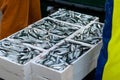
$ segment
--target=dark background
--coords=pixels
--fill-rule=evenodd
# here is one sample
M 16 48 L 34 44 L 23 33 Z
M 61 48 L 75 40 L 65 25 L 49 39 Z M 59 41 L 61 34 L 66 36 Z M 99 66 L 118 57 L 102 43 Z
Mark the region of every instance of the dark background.
M 100 22 L 104 22 L 105 14 L 105 0 L 41 0 L 41 4 L 42 16 L 45 17 L 52 13 L 53 12 L 59 9 L 59 8 L 63 8 L 75 11 L 82 13 L 83 13 L 99 17 L 100 18 Z M 54 7 L 54 9 L 50 11 L 47 11 L 47 7 L 50 6 Z

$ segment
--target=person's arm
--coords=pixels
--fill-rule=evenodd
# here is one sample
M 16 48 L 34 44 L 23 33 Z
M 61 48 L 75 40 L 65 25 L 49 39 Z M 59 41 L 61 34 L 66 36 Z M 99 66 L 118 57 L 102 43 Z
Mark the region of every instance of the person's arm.
M 30 24 L 31 24 L 36 21 L 40 19 L 41 19 L 40 4 L 40 0 L 4 0 L 5 2 L 3 3 L 1 8 L 2 10 L 3 15 L 2 18 L 0 25 L 1 32 L 0 33 L 0 39 L 6 38 L 8 36 L 26 27 Z

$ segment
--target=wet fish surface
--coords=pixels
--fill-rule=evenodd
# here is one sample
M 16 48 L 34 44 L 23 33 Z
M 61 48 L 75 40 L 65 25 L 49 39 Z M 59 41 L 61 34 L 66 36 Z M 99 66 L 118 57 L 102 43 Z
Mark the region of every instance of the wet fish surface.
M 90 25 L 90 27 L 84 30 L 83 33 L 79 33 L 72 39 L 74 40 L 84 42 L 90 44 L 96 44 L 100 41 L 102 40 L 103 24 L 96 23 L 92 23 L 94 24 Z
M 41 53 L 43 52 L 36 49 L 34 49 L 30 47 L 20 44 L 22 43 L 17 43 L 7 40 L 2 40 L 4 41 L 0 41 L 0 56 L 7 58 L 7 59 L 20 64 L 25 64 L 26 63 Z
M 74 24 L 76 24 L 80 26 L 84 26 L 83 27 L 90 23 L 90 22 L 95 20 L 96 18 L 96 17 L 89 15 L 81 13 L 76 12 L 74 11 L 63 9 L 59 9 L 57 12 L 49 16 L 52 18 L 56 19 L 67 22 Z
M 59 71 L 63 70 L 69 65 L 77 59 L 83 54 L 89 50 L 90 48 L 91 47 L 81 45 L 79 44 L 68 42 L 63 43 L 62 45 L 55 49 L 51 51 L 46 55 L 44 59 L 37 60 L 36 63 L 38 63 L 54 69 L 59 70 L 61 70 Z

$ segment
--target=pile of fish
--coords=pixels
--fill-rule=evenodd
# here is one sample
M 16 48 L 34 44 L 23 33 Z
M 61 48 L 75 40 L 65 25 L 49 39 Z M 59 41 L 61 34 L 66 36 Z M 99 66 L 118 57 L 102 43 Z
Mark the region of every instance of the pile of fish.
M 36 27 L 41 30 L 45 31 L 49 31 L 47 32 L 54 34 L 61 36 L 63 36 L 67 37 L 77 30 L 81 28 L 80 27 L 74 26 L 73 26 L 60 22 L 49 19 L 44 19 L 44 20 L 37 24 L 34 24 L 33 28 Z
M 77 41 L 79 41 L 91 44 L 97 44 L 100 40 L 101 42 L 102 36 L 103 24 L 95 23 L 91 25 L 90 26 L 90 27 L 86 29 L 84 29 L 83 33 L 80 33 L 76 35 L 73 39 Z
M 23 43 L 26 43 L 31 44 L 35 46 L 40 47 L 44 49 L 48 49 L 54 45 L 67 37 L 79 29 L 80 27 L 73 26 L 65 24 L 60 22 L 56 22 L 52 20 L 48 19 L 46 19 L 40 22 L 41 23 L 34 24 L 30 27 L 26 28 L 23 30 L 10 37 L 10 38 L 14 39 L 18 39 L 19 40 Z
M 56 19 L 67 22 L 71 23 L 76 24 L 83 27 L 84 26 L 85 26 L 90 23 L 90 22 L 95 20 L 96 18 L 97 17 L 93 17 L 93 16 L 80 13 L 69 10 L 63 9 L 58 9 L 60 10 L 55 13 L 49 16 L 52 18 Z
M 43 52 L 29 47 L 21 44 L 19 43 L 15 43 L 16 41 L 15 42 L 7 40 L 4 40 L 0 42 L 0 56 L 5 57 L 10 60 L 14 62 L 21 63 L 19 64 L 24 64 L 32 59 L 41 53 Z
M 84 46 L 76 43 L 66 42 L 64 43 L 57 48 L 49 52 L 44 59 L 41 59 L 37 61 L 36 62 L 41 64 L 52 68 L 57 70 L 61 70 L 60 71 L 67 67 L 67 65 L 71 64 L 73 62 L 77 59 L 83 54 L 89 50 L 90 48 L 91 47 Z

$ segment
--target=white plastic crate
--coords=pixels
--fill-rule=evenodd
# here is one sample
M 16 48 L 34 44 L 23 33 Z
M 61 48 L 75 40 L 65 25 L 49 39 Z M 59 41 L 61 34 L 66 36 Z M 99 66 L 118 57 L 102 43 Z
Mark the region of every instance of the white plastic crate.
M 32 80 L 73 80 L 72 67 L 71 65 L 67 66 L 63 71 L 59 71 L 45 66 L 37 63 L 35 61 L 39 59 L 39 57 L 37 57 L 36 60 L 35 60 L 31 62 L 32 76 Z
M 87 26 L 89 23 L 91 23 L 91 22 L 99 21 L 99 18 L 95 16 L 89 15 L 88 14 L 83 14 L 83 13 L 75 12 L 76 11 L 66 10 L 66 9 L 59 9 L 59 10 L 49 16 L 51 18 L 55 19 L 55 20 L 62 21 L 62 22 L 65 22 L 69 24 L 72 24 L 72 25 L 77 25 L 81 27 L 84 27 Z M 74 22 L 74 20 L 75 18 L 79 17 L 78 22 Z M 79 22 L 80 19 L 84 16 L 84 18 L 86 18 L 86 19 L 82 19 L 83 22 L 82 22 L 81 21 Z M 86 21 L 86 19 L 89 19 L 90 21 L 84 24 L 84 22 Z M 84 25 L 81 25 L 81 23 L 83 23 Z M 71 18 L 74 18 L 74 19 L 71 19 Z M 66 16 L 67 16 L 67 17 Z M 66 17 L 66 18 L 65 17 Z M 93 19 L 92 19 L 93 18 Z
M 17 62 L 16 61 L 16 60 L 11 59 L 13 58 L 8 59 L 10 58 L 4 56 L 0 56 L 0 78 L 4 79 L 5 80 L 31 80 L 31 70 L 30 61 L 33 59 L 31 59 L 25 63 L 21 64 Z M 19 45 L 27 46 L 21 43 L 16 44 Z M 38 49 L 33 48 L 28 46 L 26 47 L 28 47 L 32 49 L 36 50 Z M 37 53 L 39 54 L 43 52 L 44 51 L 37 50 L 40 51 Z M 10 51 L 9 47 L 10 49 L 10 47 L 12 46 L 8 47 L 7 51 Z M 5 39 L 1 41 L 7 40 L 8 39 Z M 1 50 L 5 48 L 0 48 Z M 15 44 L 17 43 L 12 42 Z M 11 52 L 12 51 L 14 50 L 11 50 Z M 34 56 L 33 58 L 35 58 Z
M 91 59 L 95 57 L 93 55 L 96 53 L 91 54 L 92 51 L 90 50 L 93 48 L 90 49 L 83 54 L 81 55 L 83 56 L 81 56 L 69 65 L 66 69 L 62 71 L 58 71 L 51 68 L 45 66 L 41 64 L 36 63 L 36 61 L 40 59 L 39 57 L 37 58 L 33 61 L 32 61 L 31 65 L 32 63 L 32 72 L 33 76 L 32 74 L 32 79 L 35 79 L 35 75 L 36 75 L 43 78 L 50 80 L 77 80 L 79 77 L 79 80 L 80 80 L 86 76 L 86 75 L 83 74 L 88 74 L 90 70 L 88 71 L 87 72 L 88 69 L 88 68 L 92 70 L 95 68 L 94 65 L 92 64 L 93 66 L 89 67 L 90 63 L 89 65 L 87 61 L 88 61 L 92 62 L 93 59 Z M 77 44 L 80 45 L 78 44 L 82 45 L 90 47 L 88 48 L 93 47 L 88 45 L 90 44 L 84 44 L 84 43 L 82 44 L 78 42 Z M 65 42 L 62 43 L 57 46 L 55 46 L 57 47 L 52 50 L 54 50 L 63 44 L 67 42 L 65 41 Z M 77 43 L 73 41 L 68 40 L 70 41 L 67 41 L 68 42 L 73 43 Z M 47 52 L 43 55 L 47 54 L 45 55 L 49 54 L 50 51 L 53 51 L 51 50 Z M 90 60 L 87 59 L 86 61 L 85 58 L 86 60 L 86 57 L 90 59 Z M 82 70 L 84 71 L 82 73 L 81 70 Z M 87 70 L 85 70 L 83 69 L 87 69 Z M 84 63 L 86 64 L 81 64 Z M 84 62 L 83 60 L 84 60 L 85 60 Z M 93 64 L 94 62 L 95 62 L 94 60 Z M 92 56 L 89 56 L 90 55 Z

